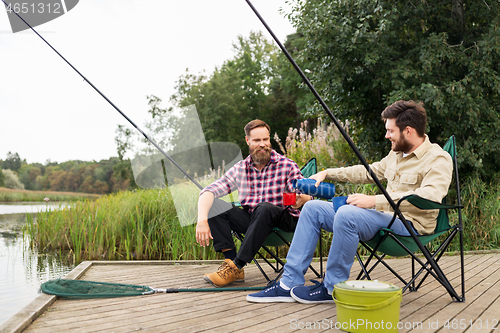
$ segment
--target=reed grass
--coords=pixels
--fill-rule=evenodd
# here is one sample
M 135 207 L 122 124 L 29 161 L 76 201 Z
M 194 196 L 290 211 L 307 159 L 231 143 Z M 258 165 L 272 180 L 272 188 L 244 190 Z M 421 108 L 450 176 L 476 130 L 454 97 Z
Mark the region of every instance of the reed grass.
M 461 186 L 462 208 L 462 215 L 464 230 L 464 248 L 466 251 L 500 249 L 500 191 L 499 176 L 493 178 L 490 183 L 486 183 L 478 176 L 473 176 L 465 180 Z M 451 224 L 458 224 L 458 213 L 455 211 L 449 215 Z M 450 251 L 457 251 L 459 248 L 458 236 L 450 246 Z
M 180 225 L 170 191 L 166 190 L 142 190 L 122 192 L 101 197 L 94 201 L 87 200 L 75 203 L 71 208 L 65 208 L 57 211 L 39 212 L 35 218 L 29 216 L 25 228 L 25 233 L 30 236 L 32 246 L 37 246 L 41 251 L 50 250 L 69 251 L 76 261 L 105 259 L 109 260 L 122 259 L 132 260 L 143 259 L 171 260 L 188 259 L 215 259 L 221 257 L 210 248 L 202 248 L 195 243 L 196 210 L 191 211 L 192 223 L 183 227 Z M 179 200 L 186 202 L 196 202 L 199 190 L 186 186 L 185 197 Z

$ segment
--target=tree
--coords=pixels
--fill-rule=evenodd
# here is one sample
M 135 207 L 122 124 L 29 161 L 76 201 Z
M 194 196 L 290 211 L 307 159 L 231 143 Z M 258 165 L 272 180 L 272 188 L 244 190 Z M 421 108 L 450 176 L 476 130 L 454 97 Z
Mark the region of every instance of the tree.
M 177 92 L 169 99 L 176 107 L 184 107 L 190 105 L 195 105 L 199 115 L 206 141 L 219 142 L 232 142 L 238 144 L 244 154 L 248 154 L 248 148 L 245 142 L 243 128 L 248 122 L 256 118 L 260 118 L 269 124 L 273 132 L 277 132 L 281 138 L 285 138 L 289 127 L 296 125 L 296 121 L 299 116 L 292 96 L 287 95 L 279 83 L 282 72 L 280 67 L 284 62 L 279 58 L 284 57 L 273 44 L 263 37 L 262 32 L 251 32 L 248 38 L 239 36 L 237 42 L 232 45 L 235 52 L 234 58 L 225 61 L 220 68 L 216 68 L 209 78 L 203 74 L 196 76 L 188 72 L 179 78 L 176 88 Z
M 24 185 L 25 189 L 30 190 L 37 190 L 39 189 L 36 182 L 37 178 L 37 177 L 41 176 L 42 172 L 42 170 L 39 165 L 29 164 L 23 164 L 19 170 L 19 179 Z
M 24 185 L 19 181 L 17 174 L 13 171 L 9 169 L 4 169 L 0 171 L 4 174 L 5 180 L 5 187 L 12 189 L 18 189 L 22 190 L 24 189 Z
M 127 152 L 133 149 L 133 133 L 131 129 L 126 127 L 123 125 L 118 125 L 118 126 L 115 132 L 117 134 L 115 138 L 115 142 L 117 146 L 118 161 L 113 167 L 113 172 L 117 177 L 114 179 L 119 179 L 125 181 L 129 184 L 131 188 L 137 188 L 132 170 L 130 160 L 124 157 Z
M 5 175 L 3 173 L 1 167 L 0 169 L 0 187 L 5 187 Z
M 306 41 L 306 49 L 300 58 L 313 64 L 311 78 L 317 88 L 340 120 L 349 119 L 357 143 L 367 157 L 380 158 L 388 150 L 384 138 L 380 114 L 386 106 L 401 98 L 424 101 L 429 119 L 429 135 L 431 140 L 442 144 L 451 134 L 456 134 L 459 147 L 459 160 L 463 173 L 480 172 L 487 178 L 497 172 L 500 159 L 500 143 L 497 139 L 496 131 L 500 124 L 499 109 L 500 76 L 497 69 L 500 58 L 499 14 L 500 5 L 498 1 L 391 1 L 385 0 L 332 1 L 310 0 L 298 1 L 289 17 Z
M 318 117 L 325 115 L 312 107 L 316 101 L 313 94 L 304 83 L 302 79 L 285 55 L 280 53 L 278 57 L 277 74 L 273 77 L 269 86 L 270 91 L 270 95 L 267 101 L 268 105 L 267 109 L 274 111 L 268 116 L 272 118 L 273 129 L 276 128 L 276 132 L 280 133 L 279 137 L 283 139 L 288 131 L 291 127 L 296 128 L 300 127 L 302 120 L 308 119 L 307 123 L 312 124 L 311 128 L 314 128 Z M 300 33 L 295 33 L 287 36 L 284 46 L 293 58 L 297 58 L 305 46 L 305 39 Z M 302 62 L 300 65 L 303 70 L 307 72 L 310 65 L 308 62 Z
M 21 158 L 20 158 L 18 153 L 13 153 L 9 151 L 7 154 L 7 158 L 3 161 L 2 166 L 3 169 L 9 169 L 17 173 L 20 168 L 21 168 L 22 162 Z

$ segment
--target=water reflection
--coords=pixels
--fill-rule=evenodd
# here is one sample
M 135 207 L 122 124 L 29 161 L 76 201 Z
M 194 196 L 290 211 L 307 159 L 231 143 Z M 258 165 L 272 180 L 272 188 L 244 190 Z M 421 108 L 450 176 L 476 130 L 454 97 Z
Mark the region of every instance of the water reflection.
M 30 248 L 30 243 L 27 236 L 23 236 L 22 227 L 26 220 L 26 213 L 21 213 L 35 209 L 26 204 L 10 205 L 0 204 L 0 212 L 5 214 L 0 214 L 0 325 L 28 304 L 37 297 L 40 284 L 50 279 L 63 277 L 75 267 L 74 263 L 67 261 L 63 253 L 43 253 L 35 248 Z M 15 212 L 12 207 L 19 206 L 24 210 Z M 7 211 L 13 213 L 5 213 Z
M 61 203 L 53 202 L 49 203 L 27 202 L 16 202 L 14 203 L 4 203 L 0 204 L 0 215 L 13 214 L 21 215 L 25 215 L 25 213 L 36 213 L 40 211 L 44 211 L 48 210 L 59 209 L 69 205 L 66 203 Z

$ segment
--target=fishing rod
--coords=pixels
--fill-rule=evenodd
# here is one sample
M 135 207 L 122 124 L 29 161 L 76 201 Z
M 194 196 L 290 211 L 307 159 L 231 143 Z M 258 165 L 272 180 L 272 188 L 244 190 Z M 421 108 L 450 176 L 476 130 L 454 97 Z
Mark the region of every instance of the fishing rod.
M 20 19 L 39 37 L 58 55 L 77 73 L 98 93 L 117 111 L 137 130 L 152 144 L 173 164 L 190 180 L 200 189 L 204 188 L 192 177 L 177 163 L 173 159 L 151 138 L 144 132 L 123 112 L 109 99 L 91 82 L 84 76 L 64 57 L 45 39 L 28 23 L 14 10 L 11 11 Z M 9 8 L 11 7 L 3 0 L 2 1 L 6 7 Z
M 429 251 L 420 241 L 416 235 L 414 230 L 398 208 L 395 203 L 372 170 L 365 159 L 352 140 L 331 111 L 304 73 L 292 57 L 257 10 L 253 5 L 250 0 L 245 0 L 249 6 L 273 38 L 277 44 L 311 91 L 324 110 L 333 122 L 365 168 L 385 197 L 410 234 L 412 238 L 421 250 L 424 255 L 441 280 L 444 287 L 453 295 L 458 299 L 459 298 L 448 280 L 447 280 L 442 271 L 432 259 L 431 253 Z
M 12 11 L 37 35 L 58 55 L 76 72 L 97 92 L 117 111 L 152 144 L 190 180 L 199 188 L 202 189 L 204 188 L 192 177 L 177 163 L 152 139 L 144 132 L 123 112 L 109 99 L 93 84 L 84 76 L 65 58 L 46 40 L 29 24 L 15 11 Z M 210 292 L 233 291 L 256 291 L 264 289 L 266 287 L 244 287 L 222 288 L 154 288 L 147 287 L 149 290 L 141 294 L 144 295 L 158 293 L 168 293 L 191 292 Z M 62 291 L 50 291 L 44 290 L 44 292 L 55 295 L 60 295 L 57 293 Z M 71 282 L 65 282 L 74 284 L 76 283 L 81 283 L 81 280 L 68 280 Z M 75 298 L 83 297 L 81 293 L 78 295 L 71 295 Z M 117 288 L 118 284 L 114 284 L 108 283 L 108 285 L 113 285 L 113 288 Z M 120 296 L 117 294 L 110 294 L 109 297 Z M 8 7 L 4 0 L 1 1 Z M 52 285 L 55 281 L 49 281 Z M 95 282 L 90 282 L 90 283 L 99 284 Z M 84 281 L 88 283 L 89 281 Z

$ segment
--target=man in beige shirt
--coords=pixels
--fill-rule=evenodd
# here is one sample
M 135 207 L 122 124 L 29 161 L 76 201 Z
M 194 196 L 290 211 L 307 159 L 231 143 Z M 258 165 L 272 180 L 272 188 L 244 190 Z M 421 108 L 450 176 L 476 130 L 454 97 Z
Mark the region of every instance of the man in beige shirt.
M 350 195 L 347 199 L 347 205 L 341 206 L 335 213 L 332 203 L 316 200 L 307 202 L 302 210 L 287 259 L 283 276 L 279 282 L 258 293 L 248 295 L 247 300 L 253 302 L 280 302 L 323 303 L 334 302 L 331 295 L 335 284 L 348 279 L 357 247 L 360 240 L 366 241 L 372 238 L 378 230 L 388 225 L 393 215 L 393 210 L 384 195 L 367 195 L 358 193 Z M 447 193 L 452 177 L 452 163 L 451 156 L 436 144 L 431 144 L 426 134 L 427 116 L 422 104 L 411 101 L 398 101 L 386 108 L 382 113 L 382 118 L 385 122 L 386 133 L 385 137 L 391 141 L 391 151 L 385 158 L 369 166 L 378 179 L 387 182 L 387 191 L 394 201 L 406 195 L 413 194 L 435 201 L 440 202 Z M 332 242 L 329 253 L 325 278 L 323 283 L 318 282 L 313 286 L 305 286 L 304 274 L 312 259 L 321 229 L 333 232 Z M 324 170 L 311 177 L 317 181 L 317 185 L 325 179 L 342 182 L 363 183 L 374 183 L 373 179 L 362 165 Z M 422 211 L 405 201 L 399 208 L 418 234 L 430 234 L 434 231 L 438 210 Z M 396 219 L 391 228 L 396 233 L 402 235 L 410 235 L 401 220 Z

